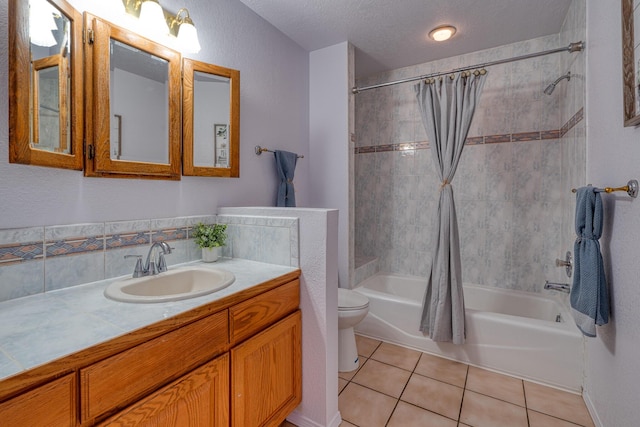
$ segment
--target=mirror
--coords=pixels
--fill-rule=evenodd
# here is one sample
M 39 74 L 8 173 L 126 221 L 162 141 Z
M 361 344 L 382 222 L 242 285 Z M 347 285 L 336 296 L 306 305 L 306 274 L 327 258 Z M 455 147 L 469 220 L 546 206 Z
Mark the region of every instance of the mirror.
M 133 177 L 167 179 L 180 179 L 180 58 L 179 53 L 128 31 L 85 12 L 85 26 L 89 39 L 85 46 L 87 86 L 85 93 L 88 119 L 86 125 L 87 143 L 85 176 Z
M 9 162 L 82 170 L 82 125 L 83 121 L 82 98 L 82 59 L 78 39 L 82 33 L 82 21 L 79 13 L 63 0 L 10 0 L 9 7 Z
M 622 30 L 623 54 L 624 110 L 624 126 L 635 126 L 640 125 L 640 0 L 622 0 Z
M 184 58 L 183 63 L 183 174 L 194 176 L 239 177 L 239 71 Z

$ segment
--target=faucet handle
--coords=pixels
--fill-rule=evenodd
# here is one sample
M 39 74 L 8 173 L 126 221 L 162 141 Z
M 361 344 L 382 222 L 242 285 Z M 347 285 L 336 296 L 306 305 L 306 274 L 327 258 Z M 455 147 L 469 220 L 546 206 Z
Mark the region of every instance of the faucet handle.
M 166 262 L 164 255 L 163 253 L 159 254 L 157 265 L 157 271 L 158 273 L 165 272 L 168 270 Z
M 144 273 L 144 269 L 142 265 L 142 255 L 125 255 L 124 257 L 125 259 L 132 258 L 137 258 L 136 264 L 134 269 L 133 278 L 137 278 L 145 275 Z

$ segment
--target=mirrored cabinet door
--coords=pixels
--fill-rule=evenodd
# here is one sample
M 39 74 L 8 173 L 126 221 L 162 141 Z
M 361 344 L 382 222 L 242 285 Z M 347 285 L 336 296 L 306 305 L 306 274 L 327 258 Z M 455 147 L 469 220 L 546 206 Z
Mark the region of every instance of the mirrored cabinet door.
M 239 90 L 240 80 L 239 71 L 185 58 L 183 62 L 183 118 L 183 174 L 194 176 L 239 177 Z
M 181 57 L 179 53 L 114 25 L 85 12 L 85 27 L 86 35 L 85 52 L 87 87 L 85 92 L 87 109 L 86 132 L 86 165 L 85 172 L 86 176 L 131 177 L 166 179 L 180 179 L 180 80 Z
M 83 166 L 82 148 L 83 140 L 83 123 L 82 90 L 83 83 L 81 39 L 82 35 L 82 16 L 64 0 L 9 0 L 9 162 L 81 170 Z

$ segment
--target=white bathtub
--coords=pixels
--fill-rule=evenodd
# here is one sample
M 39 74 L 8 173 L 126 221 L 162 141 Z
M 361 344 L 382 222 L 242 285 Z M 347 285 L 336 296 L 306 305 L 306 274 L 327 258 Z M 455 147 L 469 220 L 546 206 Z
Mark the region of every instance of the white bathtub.
M 370 303 L 369 315 L 355 328 L 358 334 L 409 347 L 522 378 L 565 389 L 580 392 L 582 388 L 583 360 L 583 338 L 569 314 L 567 307 L 553 298 L 525 292 L 506 290 L 473 285 L 464 285 L 466 316 L 466 341 L 464 345 L 454 345 L 450 343 L 436 343 L 419 331 L 419 326 L 426 283 L 426 279 L 380 273 L 365 280 L 353 290 L 368 296 Z

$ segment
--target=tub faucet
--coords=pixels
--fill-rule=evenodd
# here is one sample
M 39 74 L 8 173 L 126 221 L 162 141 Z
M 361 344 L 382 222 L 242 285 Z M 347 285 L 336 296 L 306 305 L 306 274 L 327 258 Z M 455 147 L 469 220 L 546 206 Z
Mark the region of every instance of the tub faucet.
M 147 276 L 156 274 L 167 271 L 167 267 L 166 262 L 164 256 L 166 254 L 171 254 L 172 249 L 165 241 L 162 241 L 153 243 L 149 250 L 143 269 L 143 275 Z M 155 248 L 159 248 L 163 251 L 159 255 L 156 261 L 152 256 Z
M 550 282 L 547 280 L 544 285 L 544 289 L 560 291 L 566 293 L 570 293 L 570 285 L 566 283 L 560 283 Z

